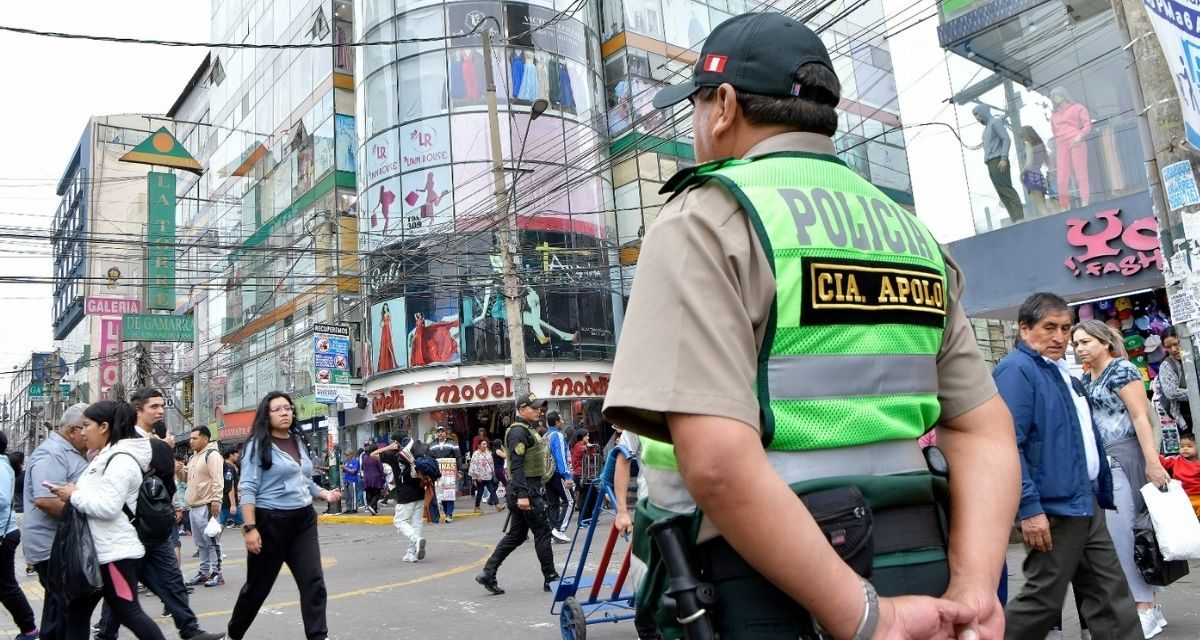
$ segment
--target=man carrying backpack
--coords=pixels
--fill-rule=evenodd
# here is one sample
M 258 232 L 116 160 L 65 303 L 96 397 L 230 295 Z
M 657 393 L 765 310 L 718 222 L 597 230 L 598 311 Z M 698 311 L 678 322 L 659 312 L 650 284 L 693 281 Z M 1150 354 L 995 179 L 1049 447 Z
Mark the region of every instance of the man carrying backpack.
M 172 497 L 176 491 L 174 457 L 171 446 L 155 435 L 154 425 L 162 421 L 165 413 L 162 393 L 155 389 L 140 389 L 131 396 L 130 402 L 136 411 L 137 429 L 140 436 L 151 439 L 151 469 L 144 481 L 139 496 L 135 518 L 135 529 L 145 549 L 145 554 L 138 564 L 138 577 L 164 604 L 164 613 L 171 616 L 181 637 L 185 640 L 220 640 L 224 634 L 206 632 L 199 627 L 197 618 L 188 601 L 188 590 L 183 581 L 170 538 L 174 520 L 174 508 Z M 111 615 L 102 615 L 97 640 L 116 639 L 119 625 Z M 165 502 L 148 502 L 149 494 L 159 494 L 146 485 L 160 483 Z
M 391 443 L 386 447 L 379 448 L 370 454 L 392 470 L 396 486 L 397 501 L 393 523 L 402 536 L 408 538 L 410 544 L 402 560 L 406 562 L 417 562 L 424 559 L 426 554 L 426 540 L 422 537 L 424 488 L 415 464 L 417 456 L 413 453 L 424 453 L 413 446 L 417 444 L 403 432 L 397 432 L 391 438 Z
M 211 433 L 207 426 L 199 426 L 191 431 L 190 444 L 194 454 L 188 465 L 188 484 L 184 499 L 189 507 L 194 539 L 200 555 L 200 567 L 198 573 L 187 584 L 191 586 L 202 584 L 206 587 L 215 587 L 225 584 L 221 572 L 220 524 L 217 520 L 220 512 L 224 490 L 224 463 L 216 444 L 211 442 Z M 217 521 L 217 527 L 209 527 L 210 521 Z

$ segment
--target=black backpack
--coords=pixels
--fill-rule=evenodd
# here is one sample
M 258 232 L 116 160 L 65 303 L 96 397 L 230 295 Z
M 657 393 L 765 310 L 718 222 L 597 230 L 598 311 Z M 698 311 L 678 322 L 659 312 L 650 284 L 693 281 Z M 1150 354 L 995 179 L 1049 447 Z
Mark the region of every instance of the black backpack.
M 172 497 L 161 479 L 156 476 L 152 464 L 143 474 L 136 505 L 136 512 L 131 511 L 127 505 L 123 505 L 123 510 L 136 530 L 139 539 L 144 543 L 155 544 L 164 543 L 169 539 L 172 527 L 175 523 L 175 510 Z M 115 455 L 126 455 L 137 462 L 136 458 L 127 452 L 118 452 L 106 462 L 105 470 Z

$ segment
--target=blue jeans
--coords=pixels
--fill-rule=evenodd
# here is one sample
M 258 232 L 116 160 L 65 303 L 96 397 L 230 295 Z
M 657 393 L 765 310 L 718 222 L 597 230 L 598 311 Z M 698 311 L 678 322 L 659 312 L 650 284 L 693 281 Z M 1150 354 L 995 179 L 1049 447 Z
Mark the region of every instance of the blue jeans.
M 441 516 L 452 518 L 454 514 L 455 501 L 451 500 L 444 500 L 440 501 L 441 512 L 439 516 L 439 511 L 434 503 L 437 499 L 436 494 L 430 503 L 430 507 L 431 523 L 439 523 Z
M 240 527 L 243 523 L 242 513 L 240 509 L 235 507 L 232 509 L 223 506 L 220 512 L 219 521 L 223 527 L 232 520 L 235 525 Z

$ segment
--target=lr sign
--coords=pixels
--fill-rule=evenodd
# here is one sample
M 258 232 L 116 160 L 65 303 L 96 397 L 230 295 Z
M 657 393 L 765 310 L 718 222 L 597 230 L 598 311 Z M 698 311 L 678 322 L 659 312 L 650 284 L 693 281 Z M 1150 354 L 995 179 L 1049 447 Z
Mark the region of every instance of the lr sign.
M 1096 212 L 1093 219 L 1068 217 L 1066 239 L 1076 252 L 1067 257 L 1063 265 L 1076 276 L 1102 277 L 1111 273 L 1116 273 L 1123 277 L 1129 277 L 1149 268 L 1163 270 L 1163 261 L 1155 219 L 1150 215 L 1126 225 L 1120 218 L 1121 208 Z

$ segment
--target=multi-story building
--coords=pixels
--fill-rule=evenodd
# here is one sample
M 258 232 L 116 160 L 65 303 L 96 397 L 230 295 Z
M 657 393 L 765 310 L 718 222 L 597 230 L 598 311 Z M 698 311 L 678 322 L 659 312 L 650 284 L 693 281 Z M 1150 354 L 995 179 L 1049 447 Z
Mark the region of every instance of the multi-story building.
M 1076 305 L 1076 318 L 1102 318 L 1123 334 L 1132 360 L 1141 367 L 1148 386 L 1165 354 L 1157 338 L 1170 321 L 1164 281 L 1164 265 L 1144 166 L 1145 152 L 1136 121 L 1142 108 L 1131 88 L 1138 85 L 1109 2 L 1062 3 L 1018 0 L 966 0 L 939 4 L 942 22 L 936 33 L 948 56 L 949 104 L 961 143 L 943 156 L 943 164 L 930 169 L 946 180 L 965 175 L 967 200 L 950 202 L 938 188 L 917 192 L 918 206 L 934 202 L 944 211 L 970 212 L 975 234 L 950 245 L 969 282 L 963 302 L 969 316 L 1013 320 L 1023 299 L 1033 291 L 1053 291 Z M 997 160 L 1004 159 L 1010 167 L 1001 170 Z M 1001 124 L 985 130 L 988 119 Z
M 137 379 L 137 345 L 122 343 L 120 315 L 140 311 L 145 286 L 145 244 L 148 166 L 119 160 L 161 127 L 172 128 L 172 123 L 161 116 L 126 114 L 91 117 L 60 181 L 56 192 L 62 198 L 53 220 L 52 250 L 55 279 L 53 329 L 54 344 L 69 367 L 65 377 L 71 387 L 71 399 L 86 402 L 123 395 Z
M 516 223 L 524 341 L 532 390 L 573 424 L 575 416 L 601 432 L 600 408 L 641 241 L 666 199 L 658 191 L 674 172 L 693 164 L 689 111 L 658 112 L 650 104 L 657 88 L 686 78 L 710 29 L 735 13 L 772 8 L 808 18 L 829 45 L 844 87 L 843 120 L 836 143 L 851 166 L 905 206 L 913 204 L 900 122 L 881 1 L 827 3 L 816 15 L 802 16 L 796 4 L 681 0 L 609 0 L 564 6 L 541 0 L 448 2 L 370 0 L 358 3 L 354 34 L 360 42 L 404 40 L 396 46 L 367 46 L 358 62 L 358 130 L 362 140 L 358 209 L 362 247 L 369 259 L 364 284 L 369 305 L 369 377 L 363 386 L 370 405 L 345 413 L 357 442 L 403 424 L 424 435 L 445 424 L 467 441 L 481 428 L 497 436 L 512 412 L 508 341 L 498 273 L 497 221 L 486 110 L 486 68 L 491 67 L 498 95 L 502 154 Z M 478 33 L 492 32 L 492 59 L 485 58 Z
M 29 455 L 40 440 L 38 436 L 40 426 L 45 418 L 45 404 L 34 400 L 30 393 L 30 388 L 32 381 L 32 356 L 18 367 L 12 377 L 6 403 L 5 414 L 6 418 L 5 425 L 6 433 L 11 451 L 22 451 Z M 46 435 L 42 430 L 41 437 Z
M 181 215 L 188 239 L 181 241 L 182 263 L 194 276 L 185 306 L 193 308 L 197 319 L 197 349 L 188 357 L 194 387 L 184 390 L 195 410 L 192 422 L 217 427 L 223 442 L 246 438 L 257 402 L 270 390 L 292 393 L 303 428 L 311 431 L 328 409 L 314 397 L 313 323 L 346 323 L 356 338 L 361 338 L 361 314 L 357 314 L 357 230 L 351 212 L 355 199 L 354 87 L 352 47 L 314 47 L 281 49 L 213 49 L 205 69 L 171 112 L 182 122 L 193 122 L 196 139 L 197 157 L 206 169 L 202 179 L 182 187 L 181 202 L 196 203 Z M 214 41 L 324 45 L 350 41 L 352 13 L 350 2 L 342 0 L 213 0 L 212 37 Z

